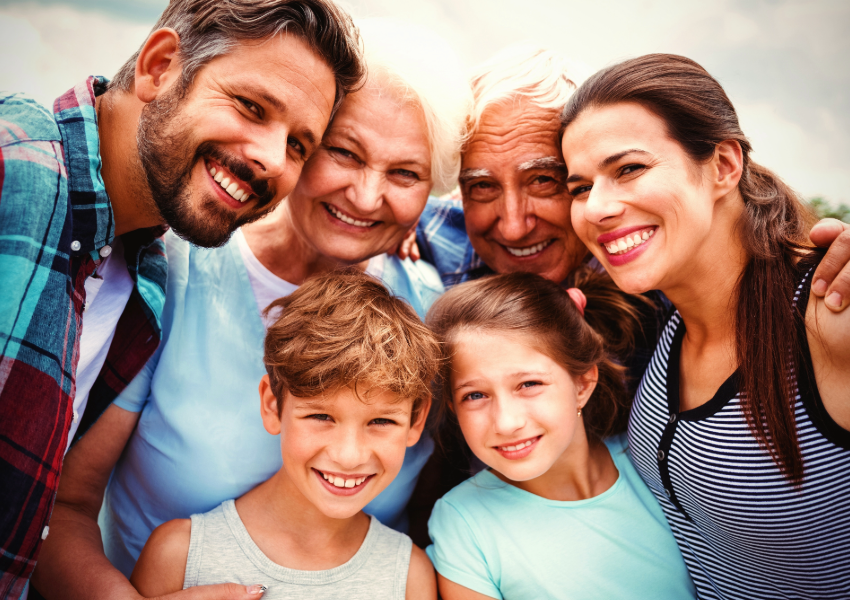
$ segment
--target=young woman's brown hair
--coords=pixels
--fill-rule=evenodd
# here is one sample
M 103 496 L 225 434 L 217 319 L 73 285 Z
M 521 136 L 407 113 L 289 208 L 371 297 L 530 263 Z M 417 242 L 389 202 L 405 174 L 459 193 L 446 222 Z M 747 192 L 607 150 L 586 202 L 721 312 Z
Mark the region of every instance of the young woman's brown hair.
M 791 310 L 800 258 L 812 254 L 807 234 L 815 218 L 790 188 L 772 172 L 750 160 L 751 146 L 740 128 L 735 110 L 719 83 L 695 62 L 684 57 L 664 54 L 653 54 L 620 63 L 595 74 L 574 94 L 562 113 L 562 131 L 588 109 L 622 103 L 637 103 L 663 120 L 670 135 L 696 163 L 703 163 L 712 157 L 718 144 L 732 139 L 741 146 L 743 157 L 743 173 L 738 186 L 745 208 L 739 224 L 739 236 L 749 259 L 737 285 L 736 320 L 736 347 L 744 414 L 753 435 L 765 446 L 784 474 L 794 482 L 802 481 L 803 467 L 793 411 L 794 389 L 788 375 L 793 364 L 802 364 L 797 329 L 799 317 Z
M 433 304 L 425 322 L 442 338 L 444 362 L 440 371 L 438 421 L 442 432 L 446 426 L 452 428 L 450 376 L 453 340 L 456 333 L 465 330 L 495 331 L 521 335 L 525 339 L 534 340 L 538 350 L 565 368 L 574 377 L 583 375 L 595 365 L 599 369 L 598 384 L 583 411 L 583 423 L 589 437 L 598 439 L 626 430 L 631 400 L 625 388 L 624 368 L 614 360 L 613 349 L 622 350 L 629 347 L 640 324 L 637 310 L 628 295 L 619 290 L 608 275 L 583 267 L 575 276 L 576 286 L 586 295 L 587 303 L 583 315 L 563 287 L 533 273 L 515 273 L 496 275 L 464 283 L 451 289 Z

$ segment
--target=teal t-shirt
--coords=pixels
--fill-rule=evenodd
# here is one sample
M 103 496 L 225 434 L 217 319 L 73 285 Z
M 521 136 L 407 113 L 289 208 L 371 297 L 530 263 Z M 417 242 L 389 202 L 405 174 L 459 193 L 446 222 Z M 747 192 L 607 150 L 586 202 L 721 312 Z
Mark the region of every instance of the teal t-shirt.
M 576 501 L 553 501 L 533 494 L 506 483 L 486 469 L 453 489 L 436 503 L 428 525 L 433 543 L 426 551 L 440 575 L 471 590 L 497 599 L 542 598 L 579 600 L 619 598 L 663 600 L 696 598 L 695 590 L 668 524 L 657 502 L 636 471 L 628 455 L 626 436 L 610 438 L 606 443 L 619 473 L 618 479 L 610 489 L 591 499 Z

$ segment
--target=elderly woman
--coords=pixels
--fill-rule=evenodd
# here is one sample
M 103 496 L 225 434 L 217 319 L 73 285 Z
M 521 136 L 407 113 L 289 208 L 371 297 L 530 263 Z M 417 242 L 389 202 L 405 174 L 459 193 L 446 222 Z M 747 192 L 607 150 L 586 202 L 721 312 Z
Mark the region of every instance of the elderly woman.
M 139 420 L 125 447 L 117 447 L 99 463 L 101 472 L 120 456 L 109 483 L 100 522 L 108 558 L 127 577 L 150 532 L 163 521 L 209 510 L 224 500 L 244 493 L 280 469 L 279 441 L 265 433 L 260 419 L 257 386 L 264 373 L 262 353 L 265 330 L 262 311 L 272 300 L 287 295 L 312 275 L 354 265 L 380 278 L 391 291 L 409 301 L 421 317 L 444 288 L 432 266 L 387 255 L 415 224 L 432 189 L 442 193 L 453 186 L 459 170 L 459 152 L 471 96 L 456 59 L 442 41 L 417 28 L 396 22 L 371 21 L 360 24 L 369 75 L 363 89 L 346 97 L 315 154 L 308 159 L 295 190 L 270 217 L 242 228 L 224 247 L 211 250 L 199 249 L 172 235 L 166 240 L 169 261 L 168 298 L 163 317 L 163 341 L 157 354 L 110 410 Z M 390 527 L 406 529 L 405 509 L 422 467 L 434 448 L 427 437 L 409 449 L 399 477 L 365 509 Z M 230 192 L 227 173 L 209 171 L 211 176 Z M 71 475 L 62 485 L 84 486 Z

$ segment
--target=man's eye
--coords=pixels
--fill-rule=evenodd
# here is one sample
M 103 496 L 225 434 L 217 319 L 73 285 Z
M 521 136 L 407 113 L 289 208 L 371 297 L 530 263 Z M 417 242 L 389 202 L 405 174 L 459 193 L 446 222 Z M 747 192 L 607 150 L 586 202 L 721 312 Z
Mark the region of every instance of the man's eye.
M 306 155 L 306 149 L 303 144 L 293 137 L 288 137 L 288 145 L 296 150 L 302 157 Z
M 262 116 L 260 110 L 258 106 L 252 102 L 244 98 L 240 97 L 238 99 L 240 103 L 242 103 L 244 107 L 258 116 Z
M 533 179 L 531 183 L 540 185 L 541 184 L 545 184 L 555 182 L 555 179 L 549 176 L 543 175 L 539 175 Z
M 496 199 L 500 192 L 499 187 L 493 183 L 488 181 L 479 181 L 469 184 L 466 188 L 465 197 L 471 200 L 481 202 L 488 202 Z
M 337 147 L 328 147 L 328 151 L 340 157 L 350 159 L 357 160 L 357 156 L 356 156 L 350 151 L 343 148 Z

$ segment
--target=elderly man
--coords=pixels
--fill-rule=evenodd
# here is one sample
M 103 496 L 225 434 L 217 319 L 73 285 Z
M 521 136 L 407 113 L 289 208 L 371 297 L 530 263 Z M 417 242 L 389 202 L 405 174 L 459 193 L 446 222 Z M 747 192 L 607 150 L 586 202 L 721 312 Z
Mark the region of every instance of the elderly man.
M 571 199 L 563 183 L 565 169 L 558 136 L 560 111 L 580 81 L 573 64 L 551 51 L 518 46 L 509 48 L 478 67 L 470 78 L 475 100 L 468 141 L 462 155 L 462 168 L 459 178 L 460 199 L 431 199 L 418 224 L 416 240 L 422 257 L 436 266 L 446 287 L 487 274 L 520 271 L 533 272 L 562 283 L 590 255 L 573 231 L 570 219 Z M 850 225 L 826 218 L 811 231 L 814 243 L 831 248 L 814 275 L 813 293 L 827 298 L 827 305 L 834 310 L 844 310 L 850 303 Z
M 96 519 L 98 515 L 53 505 L 65 451 L 79 440 L 152 355 L 160 341 L 166 267 L 161 235 L 167 225 L 197 246 L 221 246 L 238 226 L 262 217 L 293 189 L 306 159 L 317 146 L 336 106 L 364 75 L 357 37 L 349 18 L 328 0 L 172 0 L 152 34 L 111 83 L 101 77 L 90 77 L 56 100 L 53 114 L 17 94 L 0 98 L 0 349 L 0 598 L 20 598 L 33 570 L 53 510 L 54 536 L 77 536 L 76 525 Z M 120 597 L 135 593 L 126 581 L 91 581 L 81 597 Z M 69 597 L 46 577 L 43 591 Z M 76 469 L 74 446 L 64 463 L 66 472 Z M 241 593 L 208 597 L 243 597 Z

